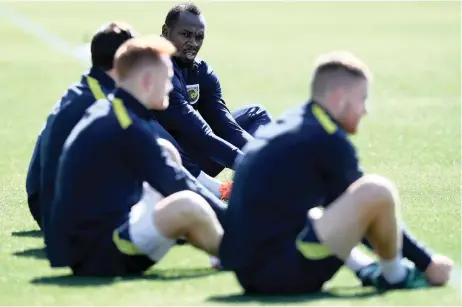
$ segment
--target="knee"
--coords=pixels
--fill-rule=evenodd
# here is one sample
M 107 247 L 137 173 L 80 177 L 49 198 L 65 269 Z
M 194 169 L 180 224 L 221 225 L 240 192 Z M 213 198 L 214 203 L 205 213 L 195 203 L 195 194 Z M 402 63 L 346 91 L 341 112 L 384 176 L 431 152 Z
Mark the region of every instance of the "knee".
M 204 198 L 200 195 L 194 192 L 190 191 L 183 191 L 177 193 L 177 200 L 175 205 L 177 212 L 181 217 L 186 224 L 192 224 L 197 223 L 204 220 L 209 216 L 214 214 L 214 213 L 210 206 Z
M 361 203 L 368 204 L 372 204 L 389 207 L 390 206 L 395 206 L 398 198 L 398 191 L 394 183 L 388 179 L 382 176 L 378 175 L 366 175 L 360 179 L 358 183 L 358 192 L 367 200 Z

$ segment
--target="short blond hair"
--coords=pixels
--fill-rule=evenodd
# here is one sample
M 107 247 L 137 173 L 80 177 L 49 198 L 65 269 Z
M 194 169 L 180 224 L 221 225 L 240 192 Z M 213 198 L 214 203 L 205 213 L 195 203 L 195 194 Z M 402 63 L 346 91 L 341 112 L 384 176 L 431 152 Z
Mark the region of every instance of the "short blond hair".
M 144 65 L 148 62 L 156 63 L 160 61 L 162 55 L 172 56 L 176 51 L 176 49 L 171 42 L 164 38 L 159 36 L 145 36 L 143 37 L 136 37 L 128 40 L 120 46 L 115 55 L 114 60 L 114 64 L 115 72 L 120 82 L 123 80 L 135 69 Z
M 312 79 L 311 87 L 312 93 L 317 93 L 329 89 L 331 85 L 337 84 L 347 79 L 364 79 L 370 82 L 372 81 L 372 75 L 366 64 L 360 59 L 351 53 L 346 51 L 334 51 L 320 55 L 315 63 L 315 67 Z

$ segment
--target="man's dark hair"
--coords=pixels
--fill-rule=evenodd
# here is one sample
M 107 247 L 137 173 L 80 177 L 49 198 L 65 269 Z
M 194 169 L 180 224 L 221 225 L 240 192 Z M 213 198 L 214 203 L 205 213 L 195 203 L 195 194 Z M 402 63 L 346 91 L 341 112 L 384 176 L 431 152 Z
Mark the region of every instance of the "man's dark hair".
M 100 28 L 93 37 L 91 43 L 91 50 L 92 66 L 99 68 L 105 71 L 110 71 L 113 67 L 114 57 L 119 47 L 126 41 L 134 37 L 135 35 L 130 25 L 120 22 L 110 22 L 110 23 Z
M 178 19 L 181 12 L 188 12 L 196 15 L 200 15 L 201 14 L 201 10 L 199 8 L 195 3 L 191 2 L 186 2 L 188 3 L 181 3 L 176 5 L 170 9 L 167 15 L 165 20 L 165 24 L 170 28 L 173 26 Z

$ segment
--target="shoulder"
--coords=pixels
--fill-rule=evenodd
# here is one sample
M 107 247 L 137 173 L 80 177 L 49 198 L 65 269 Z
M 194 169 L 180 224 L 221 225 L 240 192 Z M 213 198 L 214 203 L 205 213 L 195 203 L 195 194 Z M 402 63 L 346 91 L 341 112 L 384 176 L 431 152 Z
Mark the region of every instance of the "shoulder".
M 326 151 L 339 151 L 339 155 L 343 153 L 348 154 L 355 153 L 355 149 L 348 136 L 342 128 L 335 122 L 331 118 L 325 111 L 312 104 L 308 104 L 289 112 L 285 115 L 284 120 L 287 124 L 296 133 L 294 133 L 300 142 L 306 144 L 307 147 L 312 147 L 321 152 Z
M 194 62 L 194 64 L 197 68 L 199 71 L 207 73 L 213 71 L 212 67 L 204 60 L 200 58 L 196 58 Z
M 140 119 L 135 115 L 133 115 L 131 125 L 127 128 L 122 130 L 124 135 L 125 135 L 125 139 L 133 146 L 141 146 L 143 147 L 153 143 L 151 142 L 157 138 L 157 133 L 152 127 L 149 122 Z
M 123 107 L 118 110 L 113 103 L 112 108 L 112 116 L 116 121 L 118 126 L 129 133 L 150 133 L 152 129 L 150 123 L 150 121 L 143 118 L 138 115 L 129 108 Z
M 74 105 L 81 107 L 85 109 L 94 101 L 94 99 L 89 89 L 80 83 L 75 83 L 68 87 L 57 102 L 53 106 L 49 112 L 49 116 L 53 117 L 60 113 L 64 110 Z
M 196 58 L 194 65 L 195 65 L 197 69 L 199 74 L 204 77 L 209 78 L 218 79 L 218 78 L 215 71 L 211 65 L 205 61 L 199 58 Z
M 94 104 L 96 100 L 92 94 L 90 90 L 85 90 L 80 93 L 81 94 L 75 95 L 71 95 L 65 99 L 62 100 L 62 108 L 65 109 L 66 107 L 71 109 L 76 108 L 81 109 L 85 109 L 89 107 Z
M 345 142 L 349 142 L 348 136 L 342 127 L 335 121 L 332 118 L 325 110 L 318 105 L 313 103 L 303 106 L 302 111 L 304 119 L 303 125 L 305 130 L 306 130 L 315 136 L 322 137 L 329 139 Z
M 317 119 L 312 119 L 308 118 L 303 124 L 302 133 L 310 143 L 312 141 L 321 152 L 329 151 L 333 152 L 337 155 L 355 155 L 356 150 L 345 131 L 331 120 L 327 118 Z
M 343 161 L 357 161 L 358 159 L 357 151 L 355 147 L 351 141 L 348 136 L 343 130 L 339 128 L 335 132 L 331 133 L 327 133 L 324 127 L 319 123 L 318 132 L 313 138 L 312 140 L 311 146 L 317 154 L 316 154 L 321 160 L 326 161 L 330 161 L 331 164 L 336 165 L 344 163 Z
M 62 99 L 68 98 L 69 99 L 75 98 L 76 99 L 80 97 L 87 97 L 92 95 L 91 91 L 87 84 L 85 83 L 80 82 L 76 82 L 72 84 L 68 86 L 68 87 L 64 92 L 61 98 Z
M 61 100 L 81 101 L 86 100 L 90 100 L 94 101 L 95 99 L 88 85 L 80 82 L 76 82 L 76 83 L 71 84 L 66 90 L 64 94 L 62 95 Z

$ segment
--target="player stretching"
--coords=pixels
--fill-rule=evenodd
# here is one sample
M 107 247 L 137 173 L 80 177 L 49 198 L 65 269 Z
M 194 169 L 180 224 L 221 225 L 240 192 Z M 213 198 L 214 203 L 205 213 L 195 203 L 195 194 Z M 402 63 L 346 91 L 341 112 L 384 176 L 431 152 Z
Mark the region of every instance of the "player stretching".
M 290 111 L 285 117 L 259 130 L 254 141 L 248 144 L 244 150 L 246 154 L 237 169 L 225 221 L 225 231 L 220 250 L 220 257 L 225 268 L 233 270 L 242 287 L 248 292 L 273 294 L 282 293 L 303 293 L 319 291 L 325 282 L 331 279 L 336 272 L 353 257 L 352 251 L 366 237 L 379 259 L 379 265 L 363 265 L 358 274 L 365 284 L 371 284 L 381 289 L 408 288 L 444 284 L 448 281 L 453 262 L 444 256 L 433 256 L 413 239 L 401 226 L 399 218 L 399 196 L 394 184 L 384 177 L 376 175 L 364 175 L 359 167 L 355 149 L 346 134 L 354 134 L 362 117 L 366 112 L 365 102 L 367 97 L 369 78 L 368 70 L 362 62 L 349 53 L 335 52 L 322 56 L 312 79 L 312 99 L 300 108 Z M 411 262 L 403 260 L 403 256 L 415 263 L 416 267 Z
M 170 143 L 168 151 L 157 141 L 155 129 L 149 123 L 151 109 L 162 110 L 168 106 L 168 93 L 171 89 L 172 67 L 170 56 L 175 49 L 171 43 L 160 37 L 152 38 L 134 38 L 123 44 L 116 53 L 114 66 L 119 88 L 109 100 L 99 100 L 88 109 L 85 115 L 71 132 L 65 143 L 59 166 L 56 191 L 49 224 L 45 231 L 47 243 L 47 253 L 52 267 L 70 267 L 75 275 L 98 276 L 116 276 L 141 273 L 162 258 L 174 244 L 177 238 L 184 237 L 189 243 L 211 255 L 217 255 L 219 242 L 223 231 L 216 214 L 220 217 L 223 211 L 220 201 L 204 188 L 197 186 L 179 166 L 179 155 Z
M 166 17 L 162 30 L 162 35 L 173 43 L 178 50 L 172 59 L 174 67 L 173 89 L 170 95 L 170 107 L 163 112 L 156 112 L 156 117 L 160 123 L 175 139 L 181 147 L 198 165 L 197 169 L 187 168 L 192 174 L 213 191 L 213 180 L 204 180 L 205 174 L 215 177 L 225 168 L 234 169 L 235 158 L 242 154 L 241 149 L 249 140 L 253 139 L 252 134 L 260 127 L 271 121 L 270 115 L 263 107 L 256 105 L 249 106 L 230 112 L 222 96 L 222 90 L 218 76 L 208 63 L 196 57 L 200 50 L 206 35 L 206 25 L 204 17 L 199 8 L 194 3 L 182 3 L 171 8 Z
M 91 45 L 91 52 L 92 66 L 87 73 L 82 75 L 80 82 L 71 85 L 53 108 L 47 119 L 45 126 L 38 137 L 30 163 L 26 181 L 26 186 L 29 208 L 32 215 L 42 230 L 46 225 L 50 204 L 53 198 L 58 161 L 65 141 L 72 129 L 82 117 L 86 109 L 96 101 L 103 98 L 115 88 L 113 65 L 114 55 L 117 49 L 126 41 L 136 35 L 131 26 L 120 22 L 112 21 L 100 27 L 92 38 Z

